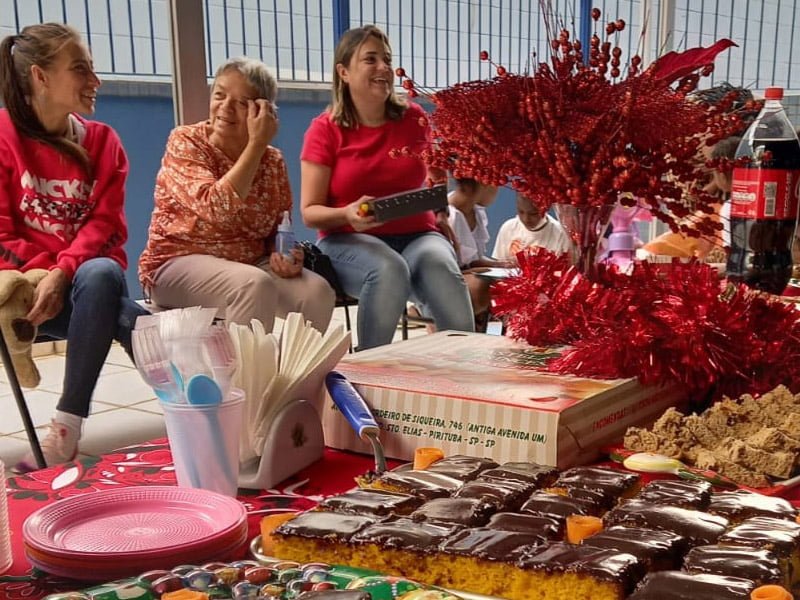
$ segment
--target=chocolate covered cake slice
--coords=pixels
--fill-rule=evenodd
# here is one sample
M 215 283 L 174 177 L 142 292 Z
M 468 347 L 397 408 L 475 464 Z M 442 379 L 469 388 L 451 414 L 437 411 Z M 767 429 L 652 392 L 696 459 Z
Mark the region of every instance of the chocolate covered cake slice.
M 488 523 L 487 527 L 499 530 L 521 532 L 534 534 L 548 539 L 555 540 L 563 538 L 564 530 L 564 523 L 552 517 L 537 515 L 506 512 L 501 512 L 492 516 Z
M 656 504 L 674 506 L 698 510 L 703 510 L 707 507 L 711 497 L 712 485 L 705 481 L 663 480 L 654 480 L 643 486 L 635 498 L 639 500 Z
M 377 520 L 373 517 L 313 510 L 305 512 L 282 524 L 272 532 L 273 552 L 276 557 L 304 563 L 311 562 L 324 562 L 330 564 L 348 564 L 351 558 L 349 548 L 345 543 L 357 532 L 372 524 Z
M 782 519 L 794 520 L 797 514 L 796 508 L 788 501 L 782 498 L 772 497 L 742 489 L 727 491 L 712 494 L 707 512 L 724 516 L 734 525 L 746 519 L 756 516 L 764 516 Z
M 507 596 L 509 584 L 519 572 L 514 563 L 521 556 L 548 541 L 547 537 L 528 532 L 506 531 L 487 527 L 456 532 L 441 544 L 440 549 L 446 556 L 436 566 L 444 570 L 435 574 L 435 579 L 444 583 L 449 588 L 492 596 Z
M 719 545 L 732 545 L 769 550 L 777 556 L 781 571 L 791 575 L 791 586 L 800 582 L 800 524 L 793 521 L 768 517 L 752 517 L 742 522 L 725 533 L 718 540 Z
M 470 527 L 477 527 L 485 525 L 497 510 L 497 506 L 493 503 L 479 498 L 436 498 L 425 503 L 411 514 L 410 518 L 416 522 L 425 521 L 448 523 Z
M 548 466 L 530 462 L 507 462 L 498 467 L 486 470 L 481 473 L 478 478 L 479 481 L 520 481 L 533 484 L 534 488 L 540 488 L 548 486 L 557 479 L 559 472 L 556 467 Z
M 576 498 L 545 492 L 536 492 L 520 507 L 520 512 L 549 517 L 557 520 L 562 528 L 567 517 L 571 515 L 587 515 L 598 516 L 603 512 L 603 508 L 594 501 Z
M 600 548 L 608 548 L 634 555 L 644 562 L 649 571 L 676 569 L 680 568 L 687 545 L 686 540 L 673 532 L 635 527 L 613 526 L 585 539 L 582 544 Z
M 418 522 L 406 517 L 390 517 L 366 527 L 350 539 L 350 561 L 348 565 L 406 577 L 438 585 L 436 565 L 441 559 L 437 558 L 439 544 L 464 527 L 450 523 Z
M 603 517 L 604 522 L 607 526 L 614 525 L 621 525 L 629 527 L 640 527 L 671 531 L 685 538 L 691 546 L 714 544 L 725 531 L 728 525 L 728 520 L 722 516 L 714 515 L 705 512 L 677 507 L 652 504 L 641 500 L 628 500 L 619 505 Z
M 434 462 L 426 468 L 427 471 L 444 475 L 463 481 L 469 481 L 475 479 L 484 471 L 498 467 L 498 463 L 490 459 L 463 455 L 453 455 Z
M 318 510 L 352 514 L 369 515 L 380 517 L 392 515 L 408 515 L 419 507 L 423 502 L 421 498 L 409 495 L 370 489 L 354 489 L 332 497 L 326 498 L 317 505 Z
M 597 492 L 607 497 L 624 498 L 633 496 L 638 490 L 640 483 L 640 477 L 636 474 L 616 469 L 597 467 L 574 467 L 563 472 L 558 478 L 552 487 L 557 488 L 572 488 Z
M 376 489 L 413 495 L 425 499 L 450 496 L 463 485 L 463 481 L 446 475 L 428 470 L 414 470 L 406 468 L 400 468 L 391 471 L 387 471 L 379 475 L 368 474 L 358 479 L 359 486 L 365 488 Z
M 683 567 L 685 571 L 695 574 L 704 573 L 710 574 L 745 578 L 754 582 L 757 586 L 771 584 L 791 586 L 790 575 L 781 571 L 778 558 L 775 554 L 768 550 L 731 546 L 710 545 L 694 547 L 685 557 Z
M 749 600 L 751 591 L 756 587 L 752 581 L 743 578 L 706 574 L 692 574 L 680 571 L 659 571 L 648 575 L 628 600 Z
M 496 479 L 490 478 L 484 480 L 481 475 L 478 479 L 466 483 L 454 493 L 455 498 L 475 498 L 493 503 L 498 510 L 513 511 L 518 510 L 524 501 L 528 498 L 535 488 L 534 484 L 529 481 Z
M 533 553 L 520 559 L 516 564 L 522 571 L 509 582 L 509 592 L 502 595 L 506 598 L 551 598 L 605 600 L 624 599 L 645 574 L 645 566 L 636 556 L 610 549 L 556 542 L 536 548 Z

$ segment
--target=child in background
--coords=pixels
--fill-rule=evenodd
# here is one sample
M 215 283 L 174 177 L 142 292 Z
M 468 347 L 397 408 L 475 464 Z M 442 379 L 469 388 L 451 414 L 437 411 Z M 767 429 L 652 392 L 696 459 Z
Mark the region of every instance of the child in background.
M 468 271 L 468 269 L 490 267 L 504 267 L 513 266 L 507 261 L 498 261 L 486 256 L 486 250 L 489 239 L 488 220 L 485 208 L 489 206 L 495 201 L 498 191 L 496 187 L 482 184 L 473 179 L 460 178 L 456 180 L 456 188 L 448 195 L 449 209 L 449 223 L 456 237 L 459 265 L 464 271 L 464 277 L 469 290 L 476 322 L 476 330 L 484 332 L 488 316 L 488 310 L 490 305 L 489 280 L 483 279 Z
M 501 227 L 498 233 L 493 253 L 493 257 L 497 260 L 511 261 L 516 265 L 516 256 L 518 252 L 532 246 L 545 248 L 558 255 L 573 252 L 574 246 L 568 235 L 557 220 L 546 214 L 542 214 L 538 207 L 527 197 L 518 193 L 516 197 L 517 216 L 505 222 Z

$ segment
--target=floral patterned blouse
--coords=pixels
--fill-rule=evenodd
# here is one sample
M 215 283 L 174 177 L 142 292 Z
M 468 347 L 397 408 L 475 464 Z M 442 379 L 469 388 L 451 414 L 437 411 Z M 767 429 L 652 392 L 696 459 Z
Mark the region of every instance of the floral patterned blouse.
M 139 260 L 139 278 L 145 290 L 153 286 L 153 275 L 161 265 L 175 257 L 193 254 L 206 254 L 233 261 L 254 264 L 267 253 L 267 238 L 272 237 L 283 211 L 292 209 L 292 198 L 286 165 L 281 152 L 272 146 L 267 148 L 254 178 L 248 198 L 242 198 L 224 176 L 235 163 L 209 141 L 209 127 L 207 121 L 196 124 L 176 127 L 170 134 L 155 187 L 155 205 L 151 220 L 146 247 Z

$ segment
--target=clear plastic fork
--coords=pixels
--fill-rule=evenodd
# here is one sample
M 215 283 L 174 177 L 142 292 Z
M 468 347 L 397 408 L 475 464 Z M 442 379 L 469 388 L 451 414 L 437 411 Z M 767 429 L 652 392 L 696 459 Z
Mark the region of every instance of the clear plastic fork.
M 210 327 L 207 334 L 204 338 L 204 343 L 214 377 L 222 392 L 224 398 L 226 398 L 230 387 L 231 381 L 237 366 L 236 350 L 230 334 L 224 326 L 215 325 Z
M 132 330 L 132 347 L 138 371 L 148 385 L 152 387 L 159 399 L 165 402 L 186 402 L 183 392 L 176 379 L 174 367 L 167 353 L 157 326 Z

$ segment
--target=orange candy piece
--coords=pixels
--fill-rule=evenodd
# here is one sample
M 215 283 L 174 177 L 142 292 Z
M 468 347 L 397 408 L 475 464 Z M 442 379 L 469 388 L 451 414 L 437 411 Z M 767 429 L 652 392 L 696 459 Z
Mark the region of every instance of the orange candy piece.
M 423 470 L 435 462 L 444 458 L 444 454 L 442 450 L 438 448 L 428 447 L 422 447 L 415 450 L 413 465 L 413 470 Z
M 183 588 L 183 589 L 165 593 L 161 595 L 161 600 L 208 600 L 208 594 L 200 591 Z
M 763 585 L 753 590 L 750 595 L 751 600 L 792 600 L 793 598 L 792 594 L 782 587 L 778 585 Z
M 263 517 L 260 522 L 261 540 L 261 552 L 266 555 L 270 555 L 273 548 L 273 544 L 271 536 L 272 532 L 285 522 L 290 520 L 297 515 L 293 512 L 271 514 Z
M 573 544 L 579 544 L 585 539 L 603 530 L 603 525 L 602 520 L 598 517 L 583 515 L 571 515 L 566 518 L 567 541 Z

